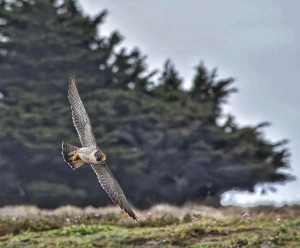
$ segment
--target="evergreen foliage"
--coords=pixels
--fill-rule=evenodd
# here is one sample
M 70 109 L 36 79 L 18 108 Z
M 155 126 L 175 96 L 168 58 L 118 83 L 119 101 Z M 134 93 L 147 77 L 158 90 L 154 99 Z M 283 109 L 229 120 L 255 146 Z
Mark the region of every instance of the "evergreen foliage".
M 171 62 L 167 61 L 158 83 L 153 83 L 152 77 L 156 71 L 149 72 L 145 62 L 145 58 L 137 48 L 128 52 L 125 48 L 117 49 L 123 37 L 116 31 L 107 37 L 100 36 L 102 24 L 107 13 L 104 11 L 93 18 L 83 15 L 74 0 L 57 1 L 51 0 L 18 0 L 12 1 L 0 0 L 0 169 L 0 186 L 1 190 L 0 205 L 25 203 L 36 204 L 42 207 L 55 207 L 63 204 L 88 205 L 104 205 L 111 202 L 101 189 L 91 169 L 86 166 L 75 173 L 62 161 L 60 145 L 62 140 L 79 146 L 79 141 L 71 120 L 71 113 L 67 97 L 67 81 L 69 75 L 75 75 L 80 94 L 89 114 L 95 134 L 103 151 L 108 155 L 108 163 L 130 199 L 139 207 L 147 207 L 158 202 L 181 204 L 187 201 L 203 202 L 209 196 L 213 196 L 218 202 L 221 194 L 231 189 L 252 190 L 257 183 L 285 181 L 293 177 L 277 170 L 288 167 L 288 151 L 285 146 L 285 142 L 272 143 L 264 138 L 261 130 L 265 123 L 252 127 L 238 127 L 232 116 L 228 116 L 227 121 L 222 125 L 217 123 L 222 114 L 222 106 L 231 93 L 237 90 L 231 87 L 233 79 L 217 80 L 216 69 L 211 72 L 201 62 L 197 68 L 191 89 L 187 91 L 182 89 L 182 81 Z

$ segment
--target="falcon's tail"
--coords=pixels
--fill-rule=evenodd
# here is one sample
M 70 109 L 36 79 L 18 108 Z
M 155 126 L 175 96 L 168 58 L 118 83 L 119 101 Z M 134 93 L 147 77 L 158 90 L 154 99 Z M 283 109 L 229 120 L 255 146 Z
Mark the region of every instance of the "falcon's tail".
M 78 154 L 76 153 L 79 148 L 66 143 L 62 142 L 62 154 L 65 162 L 69 164 L 73 170 L 75 170 L 77 169 L 84 164 L 84 163 L 80 158 Z

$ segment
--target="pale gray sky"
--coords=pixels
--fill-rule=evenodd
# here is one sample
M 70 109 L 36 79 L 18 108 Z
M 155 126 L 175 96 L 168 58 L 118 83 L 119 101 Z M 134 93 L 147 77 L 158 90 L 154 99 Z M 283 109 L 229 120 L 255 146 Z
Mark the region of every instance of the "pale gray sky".
M 194 67 L 202 59 L 209 68 L 218 67 L 220 77 L 233 77 L 237 79 L 234 85 L 240 90 L 230 98 L 225 110 L 233 114 L 241 125 L 256 124 L 267 120 L 273 125 L 265 130 L 266 137 L 274 141 L 286 138 L 290 140 L 289 148 L 292 154 L 291 162 L 292 168 L 291 172 L 300 179 L 300 156 L 298 149 L 300 145 L 300 134 L 299 129 L 300 117 L 298 110 L 300 103 L 300 24 L 300 1 L 294 0 L 283 1 L 277 0 L 256 0 L 248 1 L 226 0 L 154 0 L 148 1 L 144 0 L 81 0 L 80 5 L 86 13 L 93 15 L 104 9 L 110 12 L 101 30 L 101 34 L 108 34 L 114 30 L 119 30 L 125 37 L 123 45 L 130 48 L 137 47 L 148 56 L 147 61 L 151 69 L 161 69 L 165 60 L 169 58 L 173 61 L 181 76 L 186 79 L 186 86 L 194 74 Z M 235 196 L 230 200 L 238 202 L 252 202 L 258 199 L 262 201 L 291 202 L 296 200 L 300 201 L 300 180 L 277 187 L 278 191 L 262 197 L 256 195 L 251 197 L 243 195 Z

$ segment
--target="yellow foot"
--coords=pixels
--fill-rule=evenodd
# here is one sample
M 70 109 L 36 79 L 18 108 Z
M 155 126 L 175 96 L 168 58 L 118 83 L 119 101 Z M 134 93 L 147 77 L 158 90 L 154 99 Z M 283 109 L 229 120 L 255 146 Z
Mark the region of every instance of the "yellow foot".
M 76 153 L 71 157 L 71 161 L 79 163 L 79 162 L 83 162 L 82 161 L 80 158 L 78 153 Z

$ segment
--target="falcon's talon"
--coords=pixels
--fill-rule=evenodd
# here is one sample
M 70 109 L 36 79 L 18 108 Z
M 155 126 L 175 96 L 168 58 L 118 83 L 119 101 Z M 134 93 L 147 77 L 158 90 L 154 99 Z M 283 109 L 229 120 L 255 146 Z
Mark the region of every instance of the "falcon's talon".
M 76 153 L 71 157 L 71 161 L 76 162 L 79 160 L 80 161 L 82 161 L 80 158 L 78 153 Z

